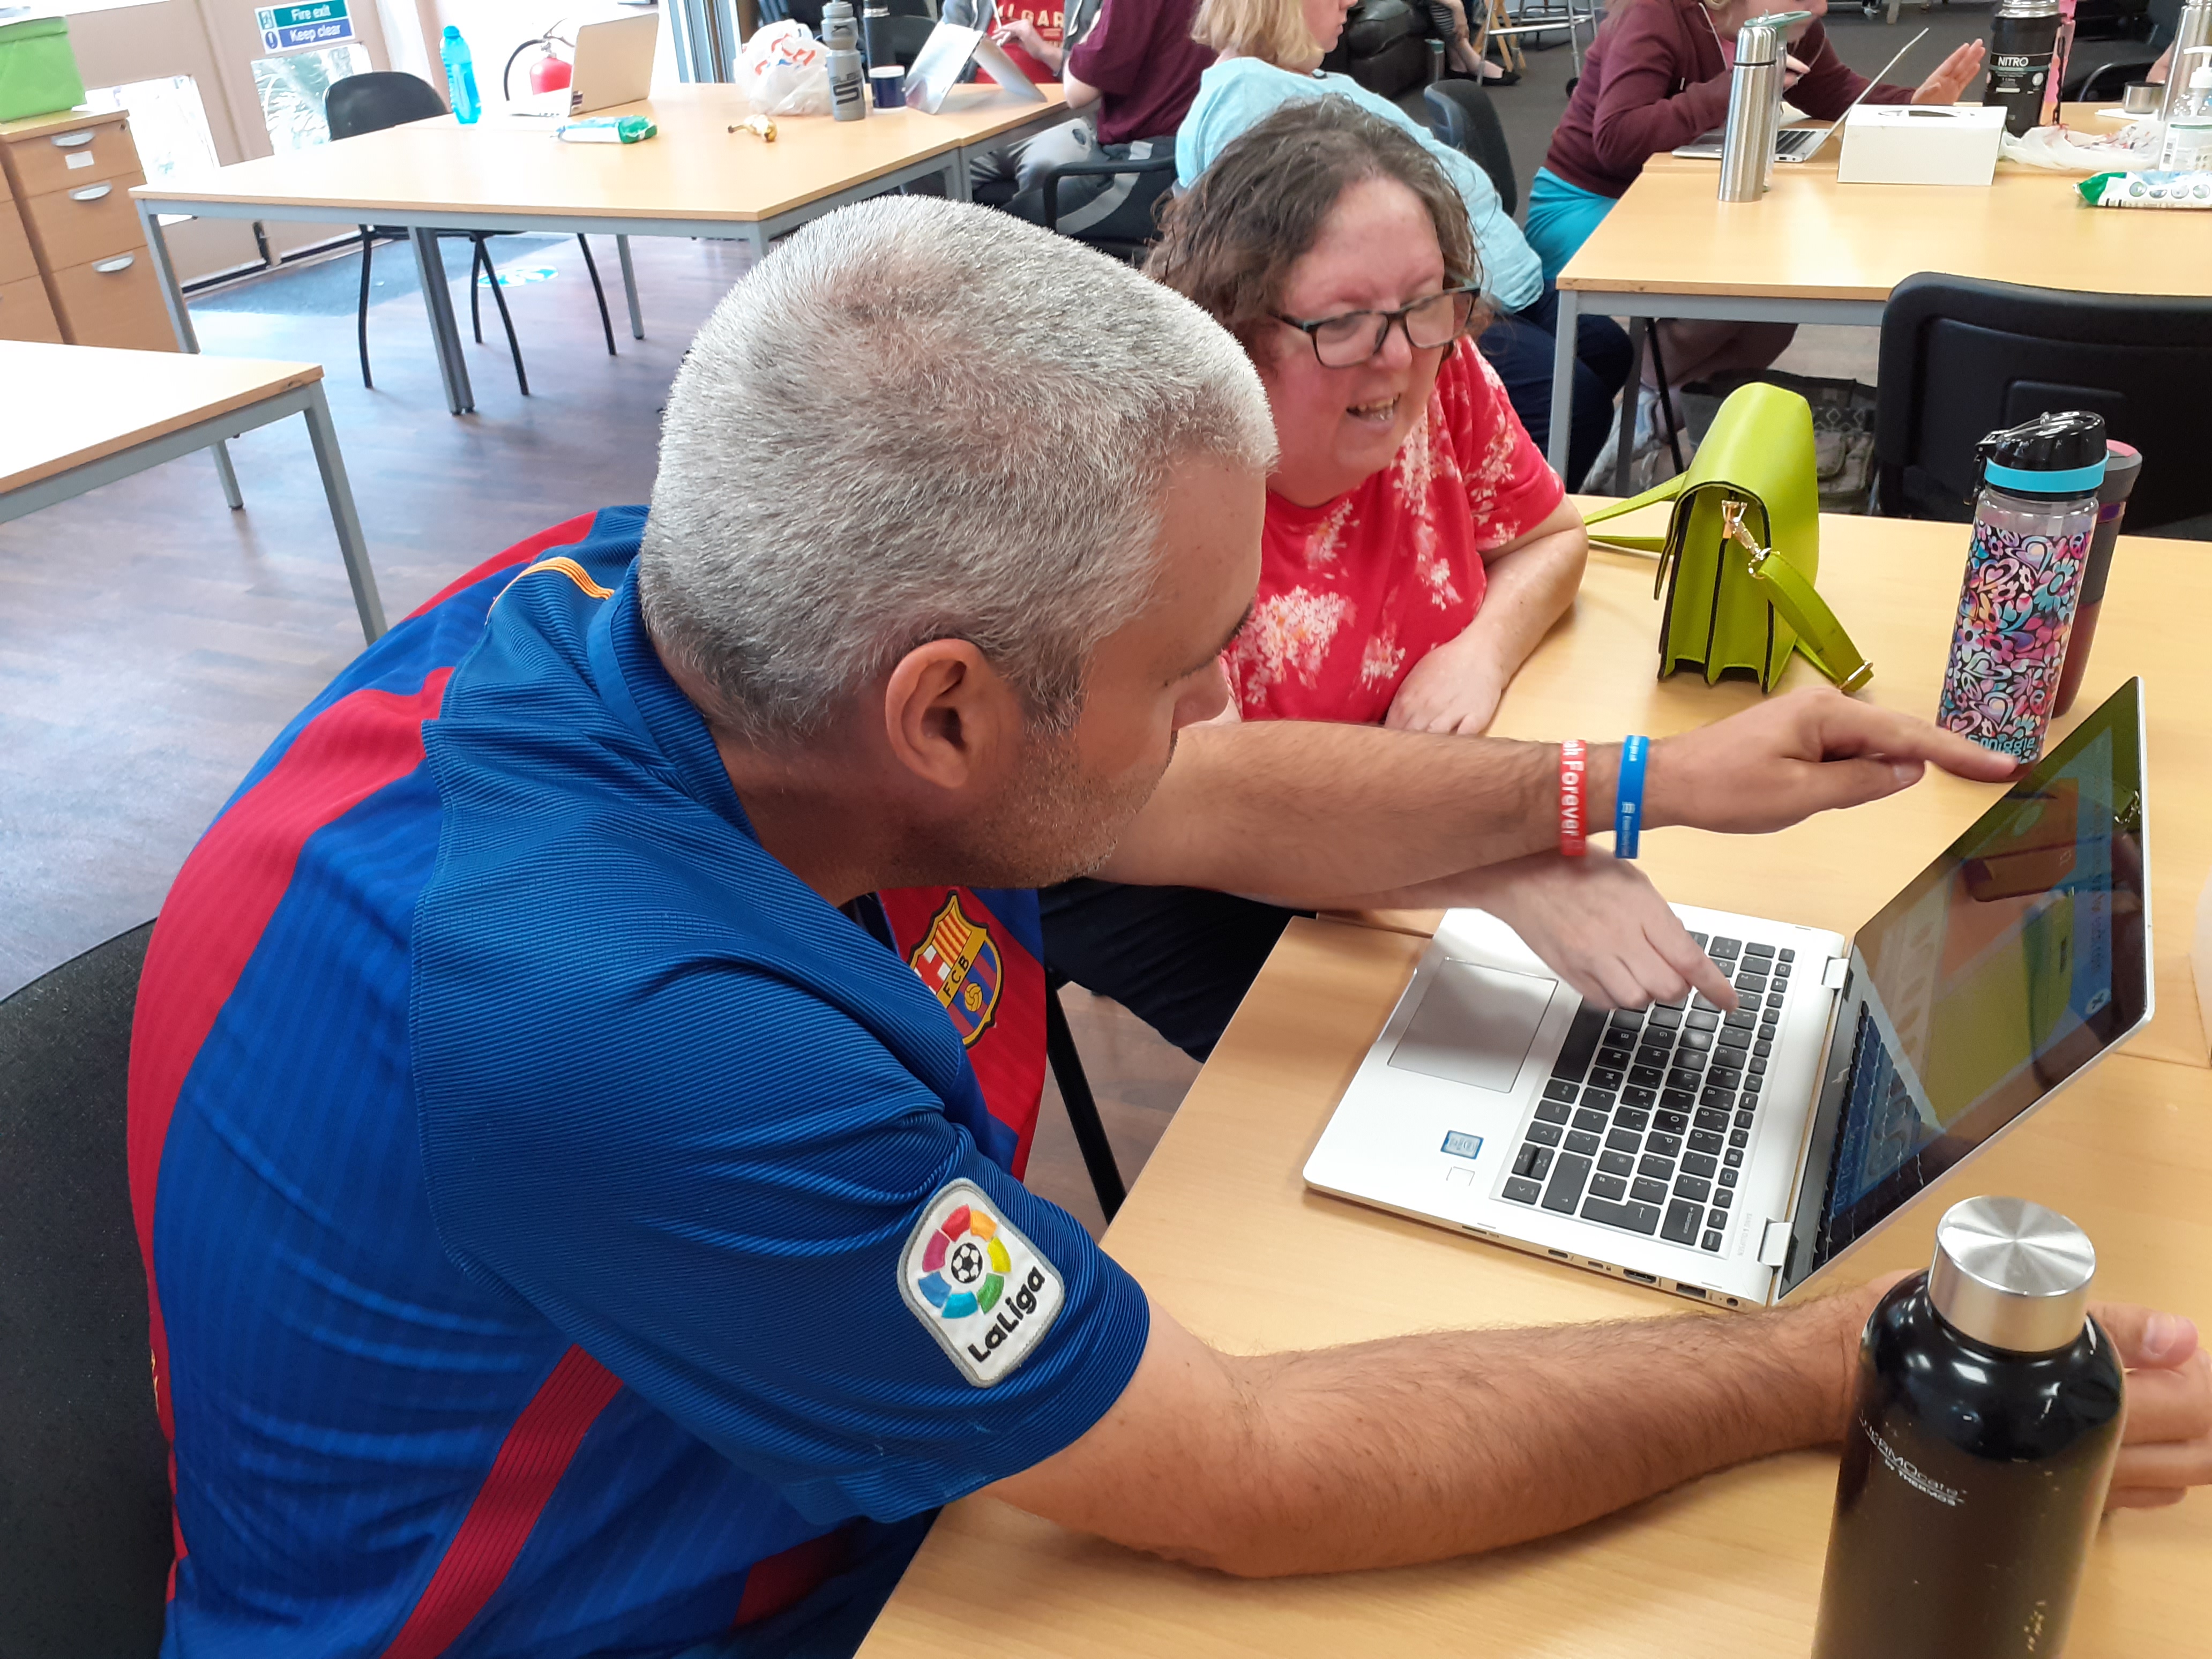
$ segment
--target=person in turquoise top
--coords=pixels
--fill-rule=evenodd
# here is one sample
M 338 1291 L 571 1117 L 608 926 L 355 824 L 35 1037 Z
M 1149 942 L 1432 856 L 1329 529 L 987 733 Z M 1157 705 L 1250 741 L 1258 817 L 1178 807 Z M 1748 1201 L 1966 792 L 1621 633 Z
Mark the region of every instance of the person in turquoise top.
M 1177 181 L 1187 191 L 1227 145 L 1284 102 L 1297 97 L 1340 96 L 1409 131 L 1435 157 L 1465 202 L 1487 290 L 1498 316 L 1478 342 L 1496 370 L 1524 428 L 1537 434 L 1549 430 L 1557 307 L 1557 294 L 1484 170 L 1467 154 L 1439 142 L 1396 106 L 1344 76 L 1321 72 L 1316 67 L 1339 38 L 1353 0 L 1202 0 L 1192 33 L 1219 56 L 1201 78 L 1200 90 L 1176 137 Z M 1573 422 L 1566 483 L 1577 484 L 1604 443 L 1612 402 L 1628 378 L 1630 361 L 1626 333 L 1607 318 L 1586 316 L 1578 322 Z

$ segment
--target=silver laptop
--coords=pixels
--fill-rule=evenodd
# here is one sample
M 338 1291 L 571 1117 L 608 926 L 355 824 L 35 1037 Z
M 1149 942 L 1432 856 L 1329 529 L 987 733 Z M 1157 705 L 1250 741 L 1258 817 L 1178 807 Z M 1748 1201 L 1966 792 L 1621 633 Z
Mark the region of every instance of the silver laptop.
M 1929 31 L 1925 27 L 1901 47 L 1833 122 L 1822 128 L 1796 127 L 1780 130 L 1774 137 L 1776 162 L 1800 162 L 1811 160 L 1841 126 L 1850 112 Z M 1672 154 L 1681 158 L 1718 160 L 1723 153 L 1725 128 L 1715 128 L 1688 143 L 1674 149 Z
M 570 117 L 584 115 L 648 98 L 659 21 L 656 11 L 642 15 L 584 24 L 576 32 L 574 64 L 566 112 Z
M 1480 911 L 1449 912 L 1303 1171 L 1314 1188 L 1553 1259 L 1729 1307 L 1771 1304 L 1843 1258 L 1913 1196 L 1992 1140 L 2149 1021 L 2153 1003 L 2141 680 L 2123 686 L 1860 930 L 1855 938 L 1764 918 L 1676 906 L 1677 914 L 1735 985 L 1741 1006 L 1726 1015 L 1699 996 L 1639 1012 L 1585 1006 L 1501 921 Z
M 951 90 L 972 59 L 1018 102 L 1045 103 L 1046 98 L 984 31 L 939 21 L 924 43 L 903 82 L 904 104 L 930 114 L 938 114 Z

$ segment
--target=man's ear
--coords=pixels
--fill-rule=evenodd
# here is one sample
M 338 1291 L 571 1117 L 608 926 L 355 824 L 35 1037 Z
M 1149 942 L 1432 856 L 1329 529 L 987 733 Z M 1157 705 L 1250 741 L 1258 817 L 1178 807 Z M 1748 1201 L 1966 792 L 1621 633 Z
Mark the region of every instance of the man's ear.
M 955 791 L 971 787 L 1014 739 L 1020 719 L 1019 699 L 975 646 L 963 639 L 949 638 L 928 641 L 907 653 L 892 668 L 884 692 L 884 732 L 893 755 L 910 773 L 940 788 Z

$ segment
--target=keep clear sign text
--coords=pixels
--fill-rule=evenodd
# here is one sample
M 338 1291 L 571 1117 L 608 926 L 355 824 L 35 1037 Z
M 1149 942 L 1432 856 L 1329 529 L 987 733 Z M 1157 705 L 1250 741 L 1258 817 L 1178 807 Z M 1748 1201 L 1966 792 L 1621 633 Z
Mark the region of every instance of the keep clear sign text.
M 266 51 L 279 52 L 319 46 L 355 39 L 354 24 L 348 13 L 348 0 L 316 0 L 313 3 L 258 8 L 255 15 Z

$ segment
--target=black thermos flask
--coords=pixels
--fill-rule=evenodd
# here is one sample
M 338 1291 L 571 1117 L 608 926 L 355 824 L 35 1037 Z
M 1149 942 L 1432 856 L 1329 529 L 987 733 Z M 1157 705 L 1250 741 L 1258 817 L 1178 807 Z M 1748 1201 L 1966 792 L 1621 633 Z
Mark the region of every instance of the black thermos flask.
M 2062 1652 L 2075 1597 L 2108 1486 L 2122 1432 L 2123 1370 L 2109 1339 L 2086 1311 L 2095 1255 L 2088 1239 L 2067 1218 L 2026 1200 L 1986 1197 L 1962 1201 L 1942 1218 L 1931 1269 L 1895 1285 L 1872 1313 L 1863 1337 L 1852 1420 L 1846 1433 L 1814 1650 L 1815 1659 L 2044 1659 Z
M 2006 131 L 2018 137 L 2039 124 L 2047 81 L 2051 75 L 2061 24 L 2060 0 L 1998 0 L 1992 16 L 1992 33 L 1988 52 L 1987 88 L 1984 101 L 2006 109 Z

